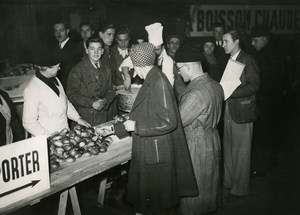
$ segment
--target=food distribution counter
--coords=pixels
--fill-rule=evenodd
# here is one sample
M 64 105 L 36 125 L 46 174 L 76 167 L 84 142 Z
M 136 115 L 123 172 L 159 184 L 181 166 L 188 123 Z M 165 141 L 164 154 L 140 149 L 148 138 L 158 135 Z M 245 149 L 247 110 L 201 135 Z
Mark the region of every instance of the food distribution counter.
M 50 188 L 37 194 L 21 200 L 2 208 L 0 208 L 0 214 L 6 214 L 27 205 L 32 205 L 39 202 L 42 199 L 61 191 L 58 215 L 65 214 L 68 194 L 70 194 L 72 204 L 75 215 L 81 214 L 76 192 L 75 185 L 85 180 L 116 166 L 121 165 L 127 162 L 131 159 L 131 153 L 132 137 L 126 137 L 126 138 L 113 142 L 105 153 L 101 153 L 97 155 L 89 157 L 82 157 L 73 163 L 69 163 L 65 162 L 61 164 L 58 170 L 50 174 Z M 106 179 L 100 182 L 98 204 L 104 203 L 103 202 L 106 184 Z

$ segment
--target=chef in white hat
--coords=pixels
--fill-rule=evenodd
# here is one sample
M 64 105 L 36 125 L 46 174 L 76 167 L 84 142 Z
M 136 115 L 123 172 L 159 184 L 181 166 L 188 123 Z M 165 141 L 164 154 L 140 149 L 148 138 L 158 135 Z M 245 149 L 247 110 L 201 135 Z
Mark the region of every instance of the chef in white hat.
M 157 64 L 162 67 L 162 72 L 166 75 L 172 86 L 174 85 L 174 75 L 173 71 L 174 63 L 172 59 L 167 53 L 163 45 L 163 36 L 162 38 L 163 32 L 163 26 L 159 23 L 154 23 L 152 24 L 145 27 L 145 28 L 148 34 L 148 39 L 149 43 L 151 43 L 155 46 L 155 50 L 157 57 Z

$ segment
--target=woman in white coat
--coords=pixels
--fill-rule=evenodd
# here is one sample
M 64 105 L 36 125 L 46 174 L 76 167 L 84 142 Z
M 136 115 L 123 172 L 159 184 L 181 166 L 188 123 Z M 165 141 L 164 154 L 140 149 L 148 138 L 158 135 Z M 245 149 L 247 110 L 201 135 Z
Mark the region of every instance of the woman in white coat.
M 37 60 L 36 64 L 39 70 L 28 84 L 24 91 L 23 125 L 27 132 L 35 136 L 44 135 L 48 136 L 65 128 L 68 128 L 68 118 L 82 125 L 89 127 L 90 125 L 84 120 L 80 116 L 72 104 L 68 100 L 65 94 L 65 92 L 61 83 L 56 76 L 59 70 L 60 62 L 59 53 L 54 51 L 48 52 L 50 53 L 40 53 Z

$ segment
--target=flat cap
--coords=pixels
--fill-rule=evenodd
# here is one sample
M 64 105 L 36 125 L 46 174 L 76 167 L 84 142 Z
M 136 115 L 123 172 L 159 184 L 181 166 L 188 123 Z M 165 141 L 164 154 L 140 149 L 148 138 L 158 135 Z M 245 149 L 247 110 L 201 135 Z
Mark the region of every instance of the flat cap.
M 256 25 L 252 27 L 251 32 L 251 36 L 252 38 L 257 37 L 270 36 L 270 33 L 268 27 L 266 25 L 262 25 L 263 24 L 259 25 Z
M 201 62 L 200 51 L 198 49 L 191 47 L 188 47 L 184 48 L 176 54 L 175 61 L 178 63 L 197 62 Z

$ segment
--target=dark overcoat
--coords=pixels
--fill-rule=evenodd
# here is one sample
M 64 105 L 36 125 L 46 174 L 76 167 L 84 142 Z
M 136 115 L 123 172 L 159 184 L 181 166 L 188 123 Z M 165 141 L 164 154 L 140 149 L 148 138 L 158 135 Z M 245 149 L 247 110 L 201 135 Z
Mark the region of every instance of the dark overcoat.
M 133 139 L 132 150 L 132 159 L 129 173 L 128 194 L 128 200 L 134 205 L 136 210 L 140 212 L 151 211 L 157 211 L 175 206 L 179 202 L 179 198 L 183 196 L 194 196 L 198 195 L 198 190 L 192 166 L 189 152 L 181 120 L 174 95 L 172 87 L 164 74 L 155 65 L 149 72 L 137 96 L 132 108 L 130 115 L 130 119 L 136 121 L 136 127 L 135 131 L 132 135 Z

